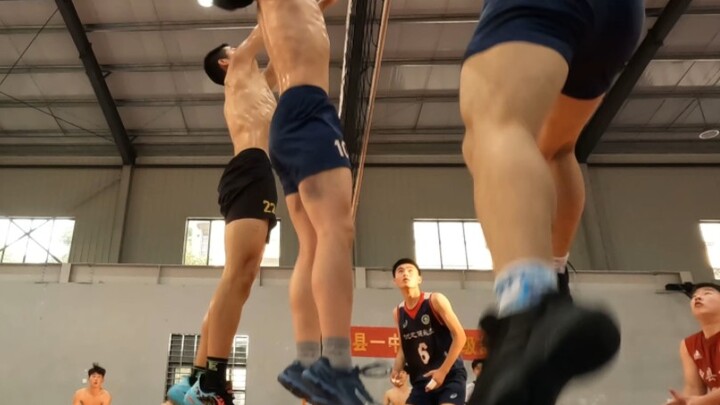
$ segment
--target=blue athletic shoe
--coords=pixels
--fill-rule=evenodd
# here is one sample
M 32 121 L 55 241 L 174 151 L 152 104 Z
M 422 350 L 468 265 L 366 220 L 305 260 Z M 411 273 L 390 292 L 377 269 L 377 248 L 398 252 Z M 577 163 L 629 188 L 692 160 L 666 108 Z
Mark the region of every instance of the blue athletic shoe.
M 204 392 L 200 386 L 200 381 L 206 376 L 201 375 L 193 386 L 187 392 L 184 399 L 186 405 L 234 405 L 233 400 L 233 396 L 229 393 L 225 391 L 215 392 Z
M 315 405 L 370 405 L 375 404 L 371 396 L 365 388 L 359 377 L 359 370 L 356 366 L 352 371 L 342 371 L 334 369 L 330 366 L 329 361 L 323 357 L 316 362 L 309 368 L 303 372 L 302 378 L 312 384 L 314 388 L 314 393 L 310 402 Z
M 280 373 L 277 378 L 278 382 L 287 390 L 297 397 L 305 400 L 309 402 L 311 401 L 313 394 L 312 386 L 302 379 L 302 375 L 306 368 L 301 365 L 299 361 L 295 361 L 291 364 Z
M 185 376 L 177 383 L 172 386 L 167 392 L 167 399 L 174 405 L 185 405 L 184 398 L 186 394 L 191 388 L 188 376 Z

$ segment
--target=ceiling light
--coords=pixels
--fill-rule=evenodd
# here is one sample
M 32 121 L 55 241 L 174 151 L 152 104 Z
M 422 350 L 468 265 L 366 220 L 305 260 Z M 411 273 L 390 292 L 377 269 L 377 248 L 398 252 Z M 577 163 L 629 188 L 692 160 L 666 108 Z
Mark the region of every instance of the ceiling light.
M 705 140 L 712 139 L 720 135 L 720 130 L 716 129 L 710 129 L 712 130 L 707 130 L 699 134 L 699 138 Z
M 198 0 L 198 2 L 200 6 L 208 8 L 213 6 L 213 0 Z

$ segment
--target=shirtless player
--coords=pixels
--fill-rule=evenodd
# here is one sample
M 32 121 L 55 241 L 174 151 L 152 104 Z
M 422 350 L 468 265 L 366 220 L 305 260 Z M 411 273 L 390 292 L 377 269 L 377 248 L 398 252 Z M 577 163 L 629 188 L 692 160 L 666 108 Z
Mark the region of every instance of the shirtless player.
M 411 387 L 409 383 L 409 376 L 404 370 L 396 375 L 396 378 L 392 381 L 393 387 L 387 390 L 384 395 L 383 405 L 406 405 L 411 391 Z
M 93 367 L 88 370 L 88 386 L 76 391 L 73 398 L 73 405 L 111 405 L 112 399 L 110 393 L 103 388 L 104 379 L 106 372 L 105 368 L 100 367 L 97 363 L 93 363 Z
M 291 220 L 298 235 L 300 247 L 290 286 L 290 297 L 298 358 L 277 377 L 282 385 L 296 395 L 316 405 L 360 405 L 374 402 L 361 381 L 357 367 L 353 368 L 350 347 L 350 331 L 353 296 L 352 249 L 354 237 L 354 224 L 352 214 L 352 177 L 349 160 L 337 111 L 328 96 L 330 51 L 328 33 L 321 10 L 315 0 L 258 0 L 266 47 L 277 72 L 280 97 L 271 125 L 270 138 L 270 156 L 283 187 Z M 250 0 L 224 0 L 216 5 L 230 9 L 244 7 L 254 2 Z M 319 357 L 322 338 L 322 357 Z
M 204 369 L 201 373 L 194 372 L 190 379 L 184 379 L 169 390 L 168 397 L 175 405 L 212 403 L 232 405 L 232 397 L 226 389 L 226 370 L 233 340 L 239 324 L 241 313 L 259 269 L 263 254 L 270 232 L 276 224 L 275 209 L 277 202 L 277 193 L 268 153 L 268 141 L 269 123 L 276 106 L 275 98 L 271 90 L 276 82 L 271 68 L 261 72 L 255 57 L 263 45 L 261 29 L 256 28 L 237 49 L 224 44 L 210 51 L 205 59 L 205 71 L 214 83 L 224 85 L 225 97 L 224 113 L 234 149 L 234 156 L 225 169 L 218 186 L 220 210 L 225 219 L 225 268 L 202 325 L 200 346 L 195 361 L 195 370 Z

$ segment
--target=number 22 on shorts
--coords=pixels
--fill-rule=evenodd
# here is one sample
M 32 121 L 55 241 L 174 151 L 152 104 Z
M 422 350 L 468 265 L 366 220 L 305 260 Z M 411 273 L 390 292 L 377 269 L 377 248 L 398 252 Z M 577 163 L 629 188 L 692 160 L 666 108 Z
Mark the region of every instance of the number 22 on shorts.
M 275 214 L 275 209 L 276 205 L 273 203 L 269 201 L 265 200 L 263 200 L 264 208 L 264 212 L 267 213 Z

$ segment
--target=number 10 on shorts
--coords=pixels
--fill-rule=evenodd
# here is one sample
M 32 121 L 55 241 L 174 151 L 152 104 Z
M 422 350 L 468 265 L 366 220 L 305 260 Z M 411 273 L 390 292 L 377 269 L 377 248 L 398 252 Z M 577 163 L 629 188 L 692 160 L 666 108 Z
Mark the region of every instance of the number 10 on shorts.
M 341 157 L 343 157 L 349 159 L 349 155 L 346 148 L 346 143 L 343 141 L 338 139 L 334 141 L 335 146 L 336 146 Z

